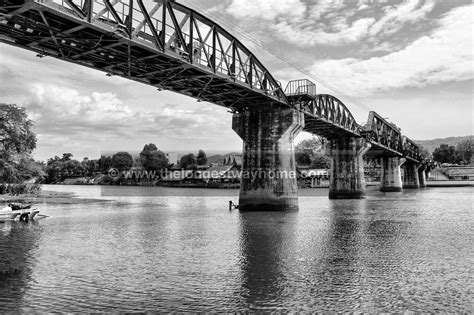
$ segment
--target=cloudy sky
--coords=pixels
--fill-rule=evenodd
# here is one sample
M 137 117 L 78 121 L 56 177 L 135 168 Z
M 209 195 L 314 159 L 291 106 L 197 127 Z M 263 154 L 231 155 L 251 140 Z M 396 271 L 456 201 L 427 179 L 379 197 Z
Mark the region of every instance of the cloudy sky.
M 370 110 L 374 110 L 398 125 L 404 134 L 413 139 L 428 139 L 473 134 L 473 18 L 474 6 L 470 0 L 412 0 L 408 1 L 336 0 L 178 0 L 213 19 L 243 42 L 283 84 L 292 79 L 306 78 L 315 82 L 319 93 L 331 93 L 344 101 L 360 124 L 364 123 Z M 98 157 L 102 151 L 117 150 L 140 150 L 145 143 L 153 142 L 164 151 L 196 151 L 201 148 L 208 151 L 237 151 L 241 149 L 241 141 L 231 128 L 231 115 L 223 108 L 166 91 L 158 92 L 155 88 L 116 77 L 106 77 L 104 73 L 49 58 L 36 58 L 34 53 L 0 43 L 0 102 L 18 104 L 26 107 L 36 124 L 35 129 L 39 139 L 35 157 L 42 160 L 67 152 L 72 152 L 77 159 Z M 309 137 L 303 133 L 298 139 Z

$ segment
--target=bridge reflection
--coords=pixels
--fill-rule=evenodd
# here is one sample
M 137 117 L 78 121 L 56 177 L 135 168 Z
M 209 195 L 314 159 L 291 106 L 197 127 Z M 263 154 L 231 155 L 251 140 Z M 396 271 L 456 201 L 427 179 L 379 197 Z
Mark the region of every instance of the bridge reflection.
M 397 282 L 396 275 L 402 272 L 403 253 L 399 251 L 403 246 L 402 240 L 408 226 L 402 222 L 377 220 L 377 207 L 368 201 L 363 200 L 338 200 L 330 202 L 328 207 L 324 212 L 318 211 L 319 218 L 312 219 L 309 212 L 289 213 L 244 213 L 240 213 L 240 242 L 241 298 L 254 310 L 262 310 L 277 306 L 287 310 L 294 310 L 295 306 L 301 307 L 298 311 L 324 310 L 339 311 L 373 309 L 374 305 L 380 305 L 397 302 L 390 300 L 397 291 L 389 285 Z M 302 223 L 309 220 L 314 224 Z

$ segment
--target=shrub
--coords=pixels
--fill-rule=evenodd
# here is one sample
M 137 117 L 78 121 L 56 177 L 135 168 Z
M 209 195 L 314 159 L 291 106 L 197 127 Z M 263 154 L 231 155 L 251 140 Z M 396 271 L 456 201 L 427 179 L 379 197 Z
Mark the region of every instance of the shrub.
M 36 195 L 40 193 L 41 189 L 41 185 L 39 184 L 25 184 L 27 183 L 18 184 L 0 183 L 0 195 L 6 194 L 15 195 L 27 194 L 30 195 Z

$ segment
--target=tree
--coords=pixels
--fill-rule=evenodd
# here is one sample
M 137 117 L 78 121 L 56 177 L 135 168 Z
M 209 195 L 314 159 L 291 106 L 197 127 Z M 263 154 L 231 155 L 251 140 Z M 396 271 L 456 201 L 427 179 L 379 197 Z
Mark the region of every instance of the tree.
M 107 173 L 111 167 L 112 165 L 112 158 L 108 156 L 101 155 L 101 156 L 97 163 L 99 171 L 103 173 Z
M 433 159 L 438 162 L 441 163 L 447 163 L 454 164 L 459 163 L 460 159 L 458 155 L 454 146 L 450 146 L 446 144 L 441 144 L 440 147 L 436 148 L 433 152 Z
M 72 159 L 73 155 L 72 153 L 63 153 L 63 155 L 61 159 L 63 161 L 68 161 Z
M 130 169 L 132 167 L 133 163 L 133 157 L 127 152 L 119 152 L 115 154 L 114 154 L 112 158 L 112 167 L 117 169 L 121 171 L 125 171 Z
M 203 150 L 199 150 L 198 154 L 196 159 L 197 165 L 205 165 L 207 162 L 207 158 L 206 154 Z
M 309 166 L 315 168 L 330 168 L 330 160 L 322 149 L 322 141 L 315 137 L 301 141 L 295 148 L 295 160 L 298 165 L 302 165 Z
M 424 147 L 420 145 L 419 146 L 419 151 L 420 155 L 424 158 L 430 158 L 431 156 L 431 155 L 428 150 Z
M 33 122 L 27 116 L 25 109 L 13 104 L 0 104 L 0 181 L 5 182 L 14 183 L 23 181 L 32 177 L 33 174 L 27 174 L 29 170 L 36 172 L 36 167 L 31 166 L 29 155 L 36 147 L 36 136 L 32 131 Z
M 466 164 L 470 164 L 472 155 L 472 139 L 467 139 L 463 141 L 462 141 L 458 144 L 456 148 L 458 153 L 459 158 L 462 159 L 463 163 Z
M 300 165 L 310 166 L 312 164 L 311 155 L 310 153 L 306 152 L 295 152 L 295 159 L 297 164 Z
M 36 136 L 32 131 L 33 122 L 28 118 L 25 109 L 13 104 L 0 104 L 0 158 L 7 160 L 11 160 L 16 155 L 29 155 L 36 147 L 36 143 L 37 141 Z
M 194 168 L 195 168 L 197 163 L 195 155 L 191 153 L 188 154 L 183 156 L 182 156 L 180 160 L 180 164 L 183 169 Z
M 33 158 L 27 157 L 22 157 L 19 161 L 16 166 L 18 173 L 19 181 L 23 181 L 35 178 L 41 182 L 45 178 L 46 174 L 44 170 L 45 166 L 44 162 L 36 162 Z
M 154 144 L 151 143 L 145 146 L 140 154 L 140 162 L 143 167 L 148 171 L 159 171 L 168 167 L 168 160 L 163 152 L 159 150 Z

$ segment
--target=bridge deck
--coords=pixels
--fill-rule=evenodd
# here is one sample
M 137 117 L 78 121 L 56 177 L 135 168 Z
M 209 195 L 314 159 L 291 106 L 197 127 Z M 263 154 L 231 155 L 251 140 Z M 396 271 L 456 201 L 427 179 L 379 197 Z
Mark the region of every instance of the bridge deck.
M 176 2 L 167 0 L 147 1 L 137 0 L 5 0 L 0 2 L 0 41 L 36 52 L 39 57 L 49 56 L 105 72 L 109 76 L 119 76 L 163 89 L 169 90 L 228 108 L 235 112 L 258 106 L 280 106 L 291 107 L 304 112 L 305 120 L 305 131 L 328 138 L 349 137 L 365 137 L 373 146 L 371 150 L 372 154 L 398 156 L 406 154 L 415 161 L 418 157 L 417 145 L 410 141 L 406 141 L 406 147 L 402 146 L 400 130 L 377 115 L 371 112 L 367 129 L 358 125 L 350 112 L 342 102 L 333 96 L 325 94 L 316 95 L 316 86 L 307 80 L 292 81 L 291 93 L 285 94 L 279 84 L 253 54 L 239 41 L 218 25 L 200 14 Z
M 137 26 L 128 30 L 111 18 L 100 15 L 100 8 L 96 6 L 91 19 L 83 18 L 59 1 L 43 1 L 39 3 L 27 1 L 6 1 L 5 6 L 0 7 L 0 11 L 8 17 L 0 22 L 0 41 L 34 51 L 43 56 L 50 56 L 106 72 L 109 75 L 116 75 L 154 86 L 160 89 L 165 89 L 230 108 L 249 107 L 263 105 L 289 106 L 282 91 L 254 56 L 249 53 L 239 42 L 232 38 L 232 44 L 228 43 L 227 54 L 216 41 L 223 42 L 230 36 L 214 24 L 210 26 L 212 30 L 211 36 L 214 46 L 201 48 L 200 56 L 190 55 L 183 45 L 172 46 L 179 34 L 191 41 L 189 35 L 174 25 L 167 25 L 170 30 L 165 29 L 167 41 L 163 41 L 161 51 L 156 45 L 156 38 L 150 34 L 150 28 L 141 32 Z M 174 3 L 168 3 L 166 14 L 190 20 L 189 15 L 200 16 L 191 10 Z M 194 39 L 203 37 L 197 35 L 199 22 L 193 22 Z M 232 56 L 234 65 L 229 65 Z M 234 50 L 233 57 L 228 50 Z M 230 73 L 231 68 L 236 74 Z M 216 57 L 221 53 L 221 59 Z M 125 13 L 118 11 L 121 16 Z

